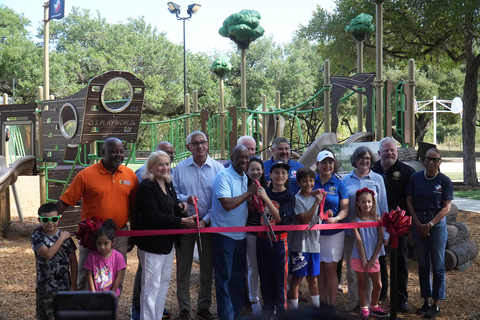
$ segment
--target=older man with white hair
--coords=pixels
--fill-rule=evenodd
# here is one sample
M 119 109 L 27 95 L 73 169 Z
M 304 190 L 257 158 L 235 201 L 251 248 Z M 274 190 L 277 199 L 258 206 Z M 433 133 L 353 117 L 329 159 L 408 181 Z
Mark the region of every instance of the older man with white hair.
M 238 145 L 242 145 L 244 146 L 248 149 L 250 157 L 252 157 L 256 155 L 256 142 L 254 138 L 248 135 L 244 135 L 244 136 L 239 137 L 237 141 L 237 147 Z M 223 163 L 223 164 L 225 168 L 228 168 L 231 164 L 232 162 L 233 161 L 229 160 Z

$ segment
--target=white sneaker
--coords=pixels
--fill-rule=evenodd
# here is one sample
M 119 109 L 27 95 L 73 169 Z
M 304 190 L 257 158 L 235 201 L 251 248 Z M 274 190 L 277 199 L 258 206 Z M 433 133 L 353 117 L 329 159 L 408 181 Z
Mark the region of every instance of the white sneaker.
M 357 301 L 348 301 L 345 305 L 343 309 L 343 310 L 347 312 L 352 312 L 358 305 L 359 307 L 359 302 Z
M 257 303 L 253 303 L 252 306 L 252 310 L 254 315 L 256 316 L 260 316 L 262 313 L 262 307 L 260 303 L 258 301 Z

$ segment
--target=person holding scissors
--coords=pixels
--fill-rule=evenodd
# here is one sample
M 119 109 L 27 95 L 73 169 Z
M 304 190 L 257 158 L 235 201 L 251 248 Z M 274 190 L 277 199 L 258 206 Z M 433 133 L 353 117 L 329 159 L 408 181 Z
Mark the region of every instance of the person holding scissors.
M 192 216 L 198 213 L 199 227 L 203 228 L 210 225 L 210 212 L 212 204 L 213 186 L 216 174 L 224 169 L 223 165 L 211 158 L 208 154 L 208 141 L 204 133 L 199 131 L 194 131 L 187 138 L 186 147 L 193 155 L 177 164 L 173 178 L 173 184 L 179 200 L 187 202 L 190 206 L 186 212 L 187 216 Z M 205 233 L 200 236 L 199 232 L 189 234 L 182 234 L 176 246 L 177 272 L 177 298 L 180 312 L 178 320 L 189 320 L 190 305 L 190 282 L 194 248 L 196 242 L 199 250 L 200 270 L 200 283 L 196 316 L 205 320 L 215 319 L 209 310 L 211 304 L 212 294 L 213 266 L 213 252 L 211 240 L 211 234 Z

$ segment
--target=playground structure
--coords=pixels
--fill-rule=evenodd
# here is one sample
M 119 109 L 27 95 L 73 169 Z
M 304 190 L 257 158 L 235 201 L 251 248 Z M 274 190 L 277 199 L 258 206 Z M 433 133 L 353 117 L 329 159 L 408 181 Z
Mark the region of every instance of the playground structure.
M 408 105 L 410 86 L 400 82 L 394 91 L 390 80 L 385 81 L 385 98 L 383 132 L 375 131 L 373 91 L 371 84 L 372 74 L 362 74 L 351 77 L 330 77 L 329 61 L 325 60 L 326 75 L 324 87 L 309 99 L 299 105 L 284 109 L 281 108 L 280 93 L 276 94 L 275 107 L 268 106 L 264 96 L 262 105 L 254 110 L 234 107 L 228 108 L 228 115 L 220 113 L 210 116 L 207 110 L 199 111 L 197 93 L 193 93 L 193 112 L 190 112 L 189 94 L 185 95 L 186 113 L 179 118 L 156 122 L 140 122 L 145 88 L 144 83 L 129 72 L 110 71 L 93 78 L 85 88 L 70 97 L 40 101 L 34 104 L 14 105 L 2 105 L 0 119 L 3 130 L 0 137 L 5 141 L 5 128 L 9 128 L 11 138 L 7 147 L 0 147 L 2 154 L 17 161 L 30 163 L 36 158 L 37 164 L 33 170 L 3 169 L 4 174 L 10 177 L 0 184 L 2 197 L 8 194 L 8 184 L 13 186 L 17 175 L 38 173 L 40 180 L 40 202 L 56 202 L 79 171 L 102 158 L 101 152 L 103 140 L 116 136 L 127 144 L 127 163 L 144 163 L 147 154 L 155 149 L 157 143 L 163 140 L 171 141 L 176 150 L 175 164 L 191 155 L 185 148 L 185 137 L 193 130 L 201 130 L 208 136 L 210 155 L 216 159 L 228 159 L 230 150 L 235 146 L 240 131 L 253 136 L 258 143 L 256 152 L 267 160 L 269 147 L 275 137 L 284 136 L 290 139 L 293 151 L 300 157 L 299 161 L 305 166 L 312 166 L 320 149 L 325 145 L 337 144 L 338 112 L 341 102 L 356 93 L 363 94 L 367 97 L 366 132 L 358 132 L 344 142 L 349 143 L 378 140 L 394 131 L 402 139 L 402 146 L 409 146 L 409 120 L 413 118 L 413 106 Z M 74 230 L 78 224 L 81 201 L 64 213 L 61 223 L 64 228 Z M 312 139 L 304 136 L 308 121 L 318 116 L 323 117 L 324 134 Z M 319 107 L 314 107 L 314 100 L 323 95 L 324 101 L 329 101 L 332 92 L 332 102 Z M 9 208 L 2 207 L 2 221 L 9 221 Z M 394 113 L 397 120 L 395 128 L 391 128 Z M 39 98 L 44 94 L 39 87 Z M 394 111 L 390 112 L 392 99 Z M 244 116 L 246 121 L 238 123 Z M 346 90 L 352 91 L 345 95 Z

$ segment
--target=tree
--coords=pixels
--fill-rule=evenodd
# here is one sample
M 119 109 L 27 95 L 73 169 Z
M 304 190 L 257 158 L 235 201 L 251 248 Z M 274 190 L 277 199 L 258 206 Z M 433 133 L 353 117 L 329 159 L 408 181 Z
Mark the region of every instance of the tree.
M 16 103 L 32 103 L 37 97 L 37 86 L 42 85 L 43 80 L 42 59 L 43 54 L 41 48 L 37 47 L 34 43 L 28 36 L 27 26 L 30 25 L 30 21 L 23 16 L 16 13 L 4 5 L 0 5 L 0 89 L 2 92 L 15 97 Z M 15 93 L 13 89 L 13 79 L 15 79 Z
M 164 34 L 145 22 L 143 17 L 134 19 L 130 18 L 126 24 L 110 24 L 98 13 L 93 16 L 89 10 L 75 8 L 62 21 L 52 21 L 50 26 L 52 47 L 54 51 L 51 55 L 51 73 L 56 75 L 52 80 L 52 91 L 58 96 L 65 96 L 76 92 L 87 85 L 88 81 L 95 76 L 109 70 L 123 70 L 131 72 L 143 80 L 146 86 L 143 115 L 143 121 L 156 121 L 175 117 L 183 113 L 183 77 L 182 46 L 171 43 Z M 216 87 L 208 68 L 209 57 L 205 54 L 193 54 L 187 51 L 188 79 L 188 91 L 198 90 L 200 106 L 208 106 L 214 103 L 210 99 L 210 92 Z
M 480 40 L 480 12 L 478 8 L 478 1 L 470 0 L 461 2 L 444 0 L 432 1 L 397 0 L 384 2 L 384 45 L 383 52 L 386 57 L 386 64 L 405 63 L 410 58 L 416 58 L 420 66 L 434 64 L 457 69 L 463 62 L 465 66 L 465 76 L 463 90 L 464 113 L 462 119 L 462 128 L 464 159 L 464 184 L 478 184 L 475 165 L 475 123 L 477 118 L 478 98 L 478 74 L 480 66 L 480 53 L 477 48 Z M 354 46 L 345 47 L 345 40 L 343 29 L 347 21 L 362 12 L 374 15 L 374 7 L 367 1 L 359 2 L 355 0 L 339 0 L 333 13 L 329 13 L 319 7 L 308 25 L 300 29 L 298 33 L 318 42 L 323 51 L 331 53 L 338 52 L 343 59 L 350 55 L 350 67 L 353 63 L 352 54 Z M 373 48 L 374 44 L 366 41 L 366 47 Z M 371 64 L 371 57 L 366 63 Z

